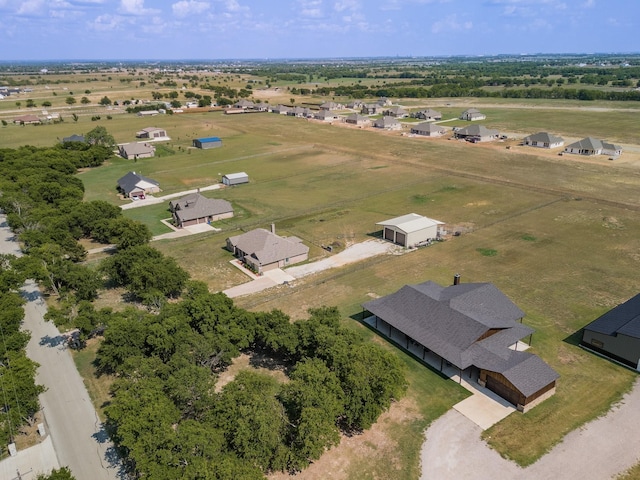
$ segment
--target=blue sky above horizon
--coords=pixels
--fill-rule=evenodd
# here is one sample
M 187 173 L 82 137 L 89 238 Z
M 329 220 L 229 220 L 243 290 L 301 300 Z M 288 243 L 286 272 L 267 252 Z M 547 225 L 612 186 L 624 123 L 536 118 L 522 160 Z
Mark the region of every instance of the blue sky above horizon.
M 250 58 L 255 59 L 403 56 L 474 55 L 554 53 L 640 53 L 640 0 L 184 0 L 0 0 L 0 60 L 102 59 L 107 60 L 164 59 L 209 59 Z

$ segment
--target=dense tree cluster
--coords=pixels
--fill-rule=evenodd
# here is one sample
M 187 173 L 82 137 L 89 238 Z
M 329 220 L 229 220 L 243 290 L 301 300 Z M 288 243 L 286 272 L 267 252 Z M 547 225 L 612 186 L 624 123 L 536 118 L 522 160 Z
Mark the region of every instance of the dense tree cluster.
M 36 384 L 34 379 L 37 365 L 27 357 L 24 350 L 30 338 L 30 334 L 19 329 L 24 315 L 23 307 L 24 301 L 18 292 L 26 277 L 20 265 L 20 260 L 10 255 L 0 255 L 0 332 L 2 339 L 0 350 L 0 409 L 0 444 L 6 445 L 14 440 L 19 428 L 25 424 L 33 422 L 34 416 L 39 409 L 38 395 L 43 392 L 43 387 Z
M 132 470 L 151 479 L 196 478 L 262 478 L 264 473 L 275 470 L 296 471 L 303 469 L 329 447 L 338 443 L 341 430 L 351 432 L 369 428 L 394 399 L 402 395 L 406 386 L 401 365 L 396 357 L 369 343 L 362 342 L 357 335 L 341 326 L 339 314 L 335 307 L 310 310 L 310 319 L 293 322 L 280 311 L 256 314 L 237 308 L 224 294 L 210 294 L 203 283 L 190 282 L 181 302 L 165 304 L 156 316 L 133 309 L 113 315 L 98 354 L 97 365 L 101 371 L 119 375 L 113 387 L 113 400 L 106 410 L 112 436 L 125 455 Z M 215 394 L 216 374 L 230 364 L 234 357 L 246 351 L 267 354 L 280 361 L 288 372 L 289 382 L 281 383 L 266 375 L 245 370 Z

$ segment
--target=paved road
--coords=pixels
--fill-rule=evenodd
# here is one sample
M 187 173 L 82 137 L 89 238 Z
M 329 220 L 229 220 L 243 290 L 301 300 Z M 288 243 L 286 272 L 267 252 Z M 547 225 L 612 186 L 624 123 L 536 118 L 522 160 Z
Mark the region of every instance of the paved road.
M 36 378 L 37 383 L 44 385 L 48 390 L 39 397 L 48 430 L 60 465 L 69 467 L 77 480 L 115 480 L 119 478 L 119 460 L 113 451 L 113 447 L 104 431 L 81 378 L 59 332 L 53 323 L 44 321 L 43 317 L 46 312 L 46 306 L 35 283 L 29 280 L 21 290 L 26 301 L 23 328 L 31 332 L 31 338 L 26 349 L 28 357 L 40 364 Z M 0 214 L 0 253 L 19 253 L 8 229 L 4 216 Z
M 597 419 L 571 432 L 545 456 L 529 467 L 523 468 L 503 458 L 480 438 L 481 428 L 455 410 L 451 410 L 433 423 L 426 433 L 426 440 L 422 449 L 422 480 L 435 479 L 441 480 L 454 479 L 483 480 L 506 479 L 533 480 L 554 480 L 558 478 L 570 480 L 595 480 L 610 479 L 640 462 L 640 429 L 640 379 L 630 393 L 605 416 Z

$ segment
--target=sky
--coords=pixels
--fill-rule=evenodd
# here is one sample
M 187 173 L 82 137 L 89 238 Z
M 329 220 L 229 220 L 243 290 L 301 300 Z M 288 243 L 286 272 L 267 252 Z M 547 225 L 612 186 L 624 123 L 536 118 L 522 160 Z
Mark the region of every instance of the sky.
M 0 0 L 0 60 L 146 60 L 333 58 L 354 57 L 474 55 L 557 53 L 640 53 L 640 0 Z

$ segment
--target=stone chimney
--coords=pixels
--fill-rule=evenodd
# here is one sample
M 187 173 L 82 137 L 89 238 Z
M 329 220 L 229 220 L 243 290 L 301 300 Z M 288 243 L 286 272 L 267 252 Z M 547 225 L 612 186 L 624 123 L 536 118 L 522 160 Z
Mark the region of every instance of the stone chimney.
M 455 286 L 460 284 L 460 277 L 461 277 L 459 273 L 457 273 L 454 275 L 453 284 Z
M 270 230 L 272 234 L 275 234 L 275 224 L 273 223 L 271 224 L 271 228 Z

